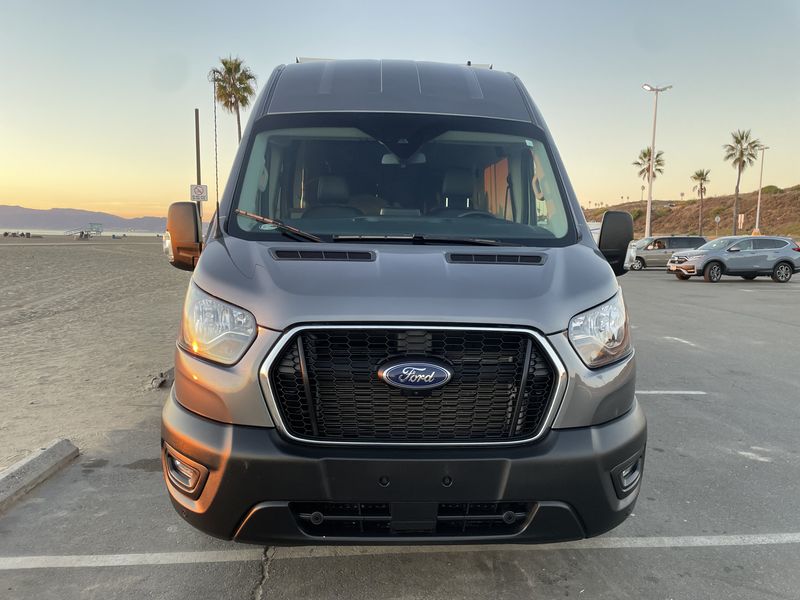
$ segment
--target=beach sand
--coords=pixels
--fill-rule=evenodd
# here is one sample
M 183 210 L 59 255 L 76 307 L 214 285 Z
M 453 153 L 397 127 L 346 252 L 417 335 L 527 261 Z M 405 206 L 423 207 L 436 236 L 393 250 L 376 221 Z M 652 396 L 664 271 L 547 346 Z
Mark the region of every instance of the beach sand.
M 183 298 L 191 274 L 171 267 L 162 253 L 160 240 L 154 236 L 113 240 L 106 236 L 86 241 L 59 236 L 38 239 L 0 238 L 0 471 L 55 437 L 67 437 L 84 451 L 103 445 L 110 431 L 133 427 L 165 400 L 166 390 L 153 391 L 150 386 L 151 377 L 171 367 Z M 158 447 L 159 431 L 153 431 L 153 443 Z

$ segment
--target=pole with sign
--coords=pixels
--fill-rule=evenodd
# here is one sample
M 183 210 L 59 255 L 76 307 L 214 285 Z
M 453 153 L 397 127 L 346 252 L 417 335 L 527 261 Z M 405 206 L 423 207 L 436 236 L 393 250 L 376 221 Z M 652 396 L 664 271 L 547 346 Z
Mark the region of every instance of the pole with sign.
M 715 237 L 718 237 L 718 232 L 719 224 L 721 220 L 721 217 L 718 215 L 716 215 L 714 220 L 715 222 Z

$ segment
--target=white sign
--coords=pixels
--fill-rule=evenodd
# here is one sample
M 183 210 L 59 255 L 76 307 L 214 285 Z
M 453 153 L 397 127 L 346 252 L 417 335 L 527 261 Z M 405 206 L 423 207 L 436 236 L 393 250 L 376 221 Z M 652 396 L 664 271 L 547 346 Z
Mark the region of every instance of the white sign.
M 208 201 L 208 189 L 207 185 L 196 185 L 192 184 L 194 185 L 190 185 L 190 199 L 193 201 Z
M 718 215 L 717 215 L 714 220 L 715 220 L 715 223 L 719 224 L 721 220 L 721 217 Z

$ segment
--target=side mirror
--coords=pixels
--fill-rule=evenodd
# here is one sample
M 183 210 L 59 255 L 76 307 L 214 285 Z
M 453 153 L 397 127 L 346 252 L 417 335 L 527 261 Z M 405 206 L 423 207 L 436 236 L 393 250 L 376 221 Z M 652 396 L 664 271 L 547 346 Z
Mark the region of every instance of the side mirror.
M 616 276 L 621 276 L 627 272 L 624 263 L 628 247 L 633 238 L 633 219 L 629 213 L 621 211 L 607 211 L 604 215 L 602 220 L 598 246 L 601 252 L 612 268 Z
M 167 230 L 164 236 L 164 251 L 172 265 L 177 268 L 190 271 L 194 270 L 202 249 L 202 237 L 199 210 L 196 202 L 177 202 L 170 205 L 167 218 Z
M 740 252 L 741 249 L 736 247 L 732 247 L 727 250 L 729 252 Z

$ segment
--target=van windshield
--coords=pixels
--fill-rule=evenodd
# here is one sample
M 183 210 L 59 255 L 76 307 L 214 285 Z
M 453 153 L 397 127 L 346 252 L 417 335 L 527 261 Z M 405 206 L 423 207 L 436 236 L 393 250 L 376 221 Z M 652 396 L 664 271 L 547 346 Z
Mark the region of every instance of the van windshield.
M 575 231 L 545 144 L 534 137 L 459 129 L 404 132 L 399 127 L 382 128 L 356 127 L 312 127 L 273 129 L 254 134 L 229 220 L 228 232 L 245 238 L 293 241 L 292 236 L 282 235 L 276 224 L 262 222 L 241 212 L 274 219 L 326 241 L 389 239 L 393 241 L 416 236 L 440 240 L 470 238 L 520 245 L 565 245 Z

